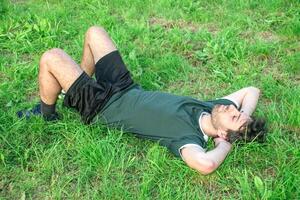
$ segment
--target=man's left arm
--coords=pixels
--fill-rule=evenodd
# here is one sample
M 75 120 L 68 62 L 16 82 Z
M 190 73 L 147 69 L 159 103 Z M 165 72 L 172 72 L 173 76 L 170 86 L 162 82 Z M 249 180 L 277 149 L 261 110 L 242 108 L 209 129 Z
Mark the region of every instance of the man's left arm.
M 182 159 L 185 161 L 188 166 L 194 169 L 195 169 L 202 174 L 205 175 L 209 174 L 216 170 L 223 162 L 229 152 L 230 152 L 232 145 L 228 142 L 222 138 L 214 138 L 215 146 L 215 148 L 207 152 L 204 152 L 203 149 L 200 149 L 194 146 L 189 146 L 182 149 L 181 152 Z
M 254 87 L 246 87 L 244 88 L 239 90 L 231 94 L 224 97 L 222 98 L 228 99 L 236 103 L 240 110 L 240 112 L 241 112 L 249 116 L 251 116 L 254 111 L 255 111 L 260 94 L 260 90 L 258 88 Z

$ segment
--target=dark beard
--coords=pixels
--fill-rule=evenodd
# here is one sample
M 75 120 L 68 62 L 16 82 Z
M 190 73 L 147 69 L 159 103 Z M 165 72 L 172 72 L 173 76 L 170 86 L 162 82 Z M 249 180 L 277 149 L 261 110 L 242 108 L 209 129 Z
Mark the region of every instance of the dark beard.
M 217 121 L 217 114 L 219 113 L 218 110 L 218 108 L 222 105 L 218 104 L 214 106 L 211 112 L 211 118 L 212 124 L 215 129 L 218 129 L 219 127 L 219 125 Z

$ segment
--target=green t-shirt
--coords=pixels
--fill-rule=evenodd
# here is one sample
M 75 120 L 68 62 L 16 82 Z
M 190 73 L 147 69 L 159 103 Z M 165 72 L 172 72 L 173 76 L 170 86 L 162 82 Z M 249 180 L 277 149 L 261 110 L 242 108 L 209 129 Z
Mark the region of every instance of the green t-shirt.
M 135 84 L 125 90 L 113 95 L 99 114 L 98 117 L 102 123 L 121 129 L 126 132 L 132 133 L 139 137 L 158 140 L 161 145 L 165 146 L 173 153 L 177 156 L 180 156 L 180 148 L 188 144 L 193 144 L 198 145 L 204 149 L 207 147 L 207 137 L 203 132 L 199 126 L 199 118 L 202 113 L 210 113 L 215 104 L 220 104 L 227 105 L 232 104 L 236 106 L 232 101 L 225 99 L 220 99 L 212 101 L 200 101 L 191 97 L 181 96 L 155 91 L 144 91 L 139 85 Z

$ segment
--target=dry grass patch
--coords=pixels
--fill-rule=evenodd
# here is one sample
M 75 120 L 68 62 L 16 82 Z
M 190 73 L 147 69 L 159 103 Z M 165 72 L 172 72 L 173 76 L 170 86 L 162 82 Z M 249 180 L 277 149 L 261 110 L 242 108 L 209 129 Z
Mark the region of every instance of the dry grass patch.
M 203 29 L 203 30 L 205 29 L 212 34 L 215 35 L 219 32 L 219 28 L 214 24 L 210 23 L 204 24 L 200 24 L 193 22 L 186 21 L 181 19 L 177 20 L 170 20 L 163 18 L 151 17 L 149 20 L 149 24 L 152 26 L 157 25 L 161 26 L 166 29 L 168 30 L 176 28 L 178 28 L 186 30 L 193 32 L 196 32 Z
M 198 31 L 199 27 L 198 25 L 191 22 L 187 22 L 183 20 L 170 20 L 163 18 L 151 17 L 149 20 L 149 24 L 153 26 L 156 25 L 162 26 L 164 28 L 168 30 L 178 27 L 179 28 L 191 31 L 191 32 L 195 32 Z
M 197 51 L 202 51 L 205 47 L 206 46 L 205 42 L 201 41 L 194 41 L 189 40 L 185 41 L 182 41 L 182 42 L 181 46 L 177 45 L 173 45 L 169 43 L 164 43 L 162 46 L 163 49 L 170 49 L 170 50 L 178 55 L 179 55 L 187 60 L 190 65 L 194 67 L 199 67 L 206 63 L 207 61 L 210 58 L 207 58 L 207 60 L 200 60 L 197 56 Z M 182 48 L 182 46 L 184 46 L 187 48 Z
M 240 33 L 239 34 L 240 37 L 245 40 L 250 42 L 254 43 L 255 39 L 254 40 L 255 32 L 251 30 L 247 30 L 245 31 L 244 31 Z
M 10 77 L 5 74 L 6 73 L 0 72 L 0 84 L 2 82 L 6 82 L 11 81 Z
M 194 71 L 188 75 L 188 81 L 184 80 L 177 80 L 179 81 L 169 83 L 166 87 L 167 87 L 169 92 L 173 92 L 180 95 L 185 95 L 193 97 L 202 100 L 207 100 L 216 98 L 216 91 L 221 91 L 221 90 L 229 87 L 227 83 L 221 82 L 218 83 L 214 82 L 214 78 L 208 70 L 204 68 L 202 68 Z
M 263 176 L 265 180 L 266 177 L 275 178 L 277 176 L 276 171 L 277 170 L 273 168 L 275 167 L 270 167 L 272 166 L 265 168 L 262 172 L 262 178 Z
M 26 0 L 11 0 L 9 1 L 13 4 L 22 4 L 26 3 Z
M 260 32 L 257 34 L 258 38 L 259 38 L 266 42 L 278 42 L 280 41 L 280 37 L 274 33 L 269 31 L 262 31 L 264 32 Z
M 259 62 L 265 63 L 265 65 L 262 71 L 262 74 L 267 74 L 265 75 L 271 74 L 274 79 L 283 83 L 287 81 L 284 80 L 292 80 L 290 83 L 293 85 L 298 86 L 300 83 L 300 73 L 296 74 L 293 74 L 285 72 L 283 64 L 276 58 L 275 58 L 271 56 L 261 55 L 262 56 L 258 56 L 257 58 Z
M 215 35 L 221 30 L 214 24 L 210 23 L 204 24 L 200 24 L 193 22 L 188 22 L 184 20 L 169 20 L 164 18 L 150 17 L 149 22 L 150 26 L 155 26 L 157 25 L 162 27 L 167 30 L 172 30 L 170 29 L 178 28 L 186 31 L 186 30 L 194 33 L 198 31 L 205 30 L 209 32 L 213 35 Z M 182 56 L 183 57 L 188 61 L 191 66 L 197 67 L 202 65 L 206 62 L 205 60 L 201 60 L 197 57 L 196 52 L 200 50 L 200 52 L 204 48 L 206 44 L 202 41 L 193 41 L 190 40 L 186 41 L 182 41 L 182 45 L 181 46 L 164 43 L 162 47 L 168 49 L 170 49 L 177 54 Z M 182 46 L 188 47 L 184 49 L 183 49 Z
M 266 75 L 271 74 L 272 74 L 272 77 L 277 80 L 283 80 L 287 78 L 288 74 L 283 71 L 282 63 L 281 62 L 278 58 L 271 55 L 261 54 L 261 55 L 250 57 L 249 61 L 252 65 L 253 66 L 263 66 L 262 69 L 261 73 Z
M 263 74 L 267 75 L 272 74 L 272 76 L 275 80 L 279 81 L 283 81 L 287 79 L 288 78 L 288 74 L 283 72 L 280 68 L 280 64 L 275 64 L 273 65 L 268 62 L 264 68 L 263 67 L 262 74 Z
M 282 124 L 280 125 L 281 129 L 281 130 L 285 130 L 288 134 L 288 136 L 291 136 L 291 140 L 299 140 L 300 138 L 300 127 L 293 126 L 293 125 L 286 124 Z
M 241 32 L 239 35 L 241 38 L 247 41 L 251 44 L 254 44 L 258 41 L 256 40 L 260 40 L 267 43 L 275 43 L 279 42 L 283 40 L 284 39 L 273 32 L 269 31 L 256 32 L 252 30 L 248 30 Z
M 35 100 L 38 100 L 39 98 L 39 91 L 38 90 L 34 90 L 29 92 L 28 93 L 26 97 L 26 100 L 29 102 L 31 102 Z

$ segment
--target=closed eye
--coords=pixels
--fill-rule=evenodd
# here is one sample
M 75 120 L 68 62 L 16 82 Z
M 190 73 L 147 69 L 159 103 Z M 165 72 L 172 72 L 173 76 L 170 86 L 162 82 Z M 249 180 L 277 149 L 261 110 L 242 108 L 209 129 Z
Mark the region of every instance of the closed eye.
M 243 125 L 239 128 L 239 131 L 244 131 L 246 129 L 246 125 L 245 124 Z

